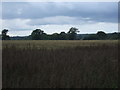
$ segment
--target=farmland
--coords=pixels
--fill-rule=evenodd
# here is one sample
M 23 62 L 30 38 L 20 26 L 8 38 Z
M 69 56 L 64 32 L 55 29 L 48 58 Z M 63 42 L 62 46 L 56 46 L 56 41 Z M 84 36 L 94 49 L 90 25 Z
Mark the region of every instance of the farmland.
M 118 86 L 118 41 L 116 40 L 83 40 L 31 40 L 16 40 L 12 41 L 11 39 L 10 41 L 4 40 L 6 41 L 2 41 L 2 54 L 3 76 L 3 88 L 117 88 Z
M 12 46 L 16 46 L 18 48 L 24 48 L 31 47 L 40 49 L 41 48 L 52 49 L 61 48 L 70 47 L 74 47 L 79 46 L 77 47 L 81 46 L 79 47 L 92 46 L 98 46 L 105 45 L 109 46 L 113 45 L 111 46 L 115 45 L 115 47 L 118 43 L 118 40 L 12 40 L 14 41 L 10 40 L 4 40 L 6 41 L 2 41 L 2 44 L 3 48 L 7 46 L 8 47 Z

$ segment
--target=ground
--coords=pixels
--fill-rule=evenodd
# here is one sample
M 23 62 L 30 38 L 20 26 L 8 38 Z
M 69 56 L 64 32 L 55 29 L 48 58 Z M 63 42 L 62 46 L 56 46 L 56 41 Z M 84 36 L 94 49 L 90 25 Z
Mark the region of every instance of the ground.
M 19 40 L 13 41 L 9 40 L 11 41 L 3 41 L 2 45 L 3 69 L 3 88 L 117 88 L 118 86 L 118 73 L 118 41 L 116 40 L 95 40 L 91 41 L 85 40 L 87 41 L 79 40 L 72 41 L 68 40 L 40 40 L 32 41 L 30 40 L 26 41 L 22 40 L 24 41 Z

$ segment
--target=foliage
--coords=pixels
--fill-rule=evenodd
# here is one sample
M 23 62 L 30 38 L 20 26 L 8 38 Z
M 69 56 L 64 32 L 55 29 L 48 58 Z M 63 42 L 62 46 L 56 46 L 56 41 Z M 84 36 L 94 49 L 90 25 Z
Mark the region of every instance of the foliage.
M 10 38 L 7 34 L 8 30 L 7 29 L 3 29 L 5 30 L 2 30 L 2 40 L 10 40 Z
M 59 40 L 59 34 L 58 33 L 54 33 L 51 35 L 51 39 L 54 40 Z
M 118 32 L 110 33 L 106 34 L 106 33 L 102 31 L 99 31 L 95 34 L 90 34 L 82 39 L 85 40 L 119 40 L 120 38 L 120 33 Z
M 64 32 L 62 32 L 58 35 L 60 35 L 59 38 L 61 40 L 67 40 L 68 38 L 67 34 Z
M 77 32 L 79 32 L 77 28 L 72 27 L 71 29 L 70 27 L 70 31 L 69 29 L 68 34 L 69 40 L 75 40 L 76 38 Z
M 114 40 L 118 40 L 119 39 L 120 41 L 120 33 L 119 33 L 113 32 L 115 33 L 112 33 L 108 35 L 107 34 L 108 38 L 106 39 Z
M 46 35 L 43 30 L 39 29 L 34 30 L 31 34 L 32 40 L 43 40 L 43 37 Z
M 83 40 L 98 40 L 98 36 L 96 34 L 92 34 L 86 37 L 85 36 Z
M 106 39 L 107 35 L 106 33 L 102 31 L 98 31 L 97 34 L 97 36 L 99 40 L 103 40 Z
M 67 33 L 63 32 L 63 31 L 59 33 L 55 33 L 51 34 L 44 33 L 44 31 L 40 29 L 32 30 L 34 31 L 30 34 L 32 35 L 22 37 L 22 36 L 9 37 L 7 34 L 8 30 L 6 29 L 5 28 L 2 32 L 2 39 L 5 40 L 11 40 L 9 39 L 14 40 L 119 40 L 120 38 L 120 34 L 119 32 L 109 33 L 106 34 L 105 32 L 101 31 L 99 31 L 95 34 L 76 34 L 79 32 L 77 28 L 73 27 L 71 27 L 69 31 Z

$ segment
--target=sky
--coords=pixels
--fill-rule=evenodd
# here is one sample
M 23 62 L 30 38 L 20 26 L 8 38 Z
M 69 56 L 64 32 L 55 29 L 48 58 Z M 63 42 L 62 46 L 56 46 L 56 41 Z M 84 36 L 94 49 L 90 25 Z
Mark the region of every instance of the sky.
M 57 33 L 64 31 L 67 33 L 71 27 L 75 27 L 79 29 L 80 33 L 79 31 L 80 34 L 97 33 L 97 31 L 103 31 L 107 33 L 118 32 L 118 3 L 116 2 L 2 2 L 2 5 L 0 2 L 0 6 L 2 6 L 2 10 L 0 10 L 0 12 L 3 14 L 0 14 L 0 22 L 2 22 L 2 24 L 0 24 L 2 28 L 3 29 L 7 29 L 9 30 L 8 34 L 11 36 L 23 36 L 30 35 L 32 31 L 36 29 L 40 29 L 44 31 L 44 32 L 48 34 Z

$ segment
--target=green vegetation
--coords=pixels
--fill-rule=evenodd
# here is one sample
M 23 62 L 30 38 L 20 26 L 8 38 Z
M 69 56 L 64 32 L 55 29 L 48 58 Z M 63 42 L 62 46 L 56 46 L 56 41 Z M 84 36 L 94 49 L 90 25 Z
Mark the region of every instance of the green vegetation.
M 98 31 L 97 34 L 91 34 L 83 38 L 85 39 L 82 40 L 119 40 L 120 38 L 120 33 L 115 33 L 117 32 L 113 33 L 107 34 L 106 33 L 102 31 Z
M 3 48 L 2 48 L 3 76 L 2 74 L 3 78 L 2 77 L 3 83 L 3 88 L 117 88 L 118 86 L 118 41 L 116 40 L 91 40 L 93 41 L 87 40 L 35 40 L 31 40 L 33 41 L 27 40 L 20 41 L 14 40 L 6 40 L 2 43 Z
M 27 38 L 31 38 L 33 40 L 76 40 L 77 36 L 76 38 L 77 32 L 79 32 L 77 28 L 72 28 L 74 27 L 70 28 L 71 29 L 67 32 L 69 33 L 61 32 L 60 34 L 56 33 L 51 34 L 53 35 L 47 35 L 46 32 L 45 34 L 43 30 L 39 29 L 33 30 L 32 34 Z
M 3 29 L 5 30 L 2 30 L 2 40 L 10 40 L 10 38 L 7 34 L 8 30 L 7 29 Z
M 106 34 L 105 32 L 101 31 L 99 31 L 95 34 L 84 34 L 86 35 L 82 34 L 76 34 L 79 32 L 77 28 L 73 27 L 71 27 L 69 31 L 67 33 L 63 32 L 58 33 L 54 33 L 50 35 L 44 32 L 44 31 L 40 29 L 32 30 L 34 31 L 30 34 L 32 35 L 22 37 L 18 36 L 13 37 L 9 37 L 9 36 L 5 34 L 9 31 L 5 29 L 2 31 L 2 39 L 5 40 L 11 40 L 9 39 L 14 40 L 119 40 L 120 38 L 120 34 L 119 32 L 117 33 L 118 32 Z

